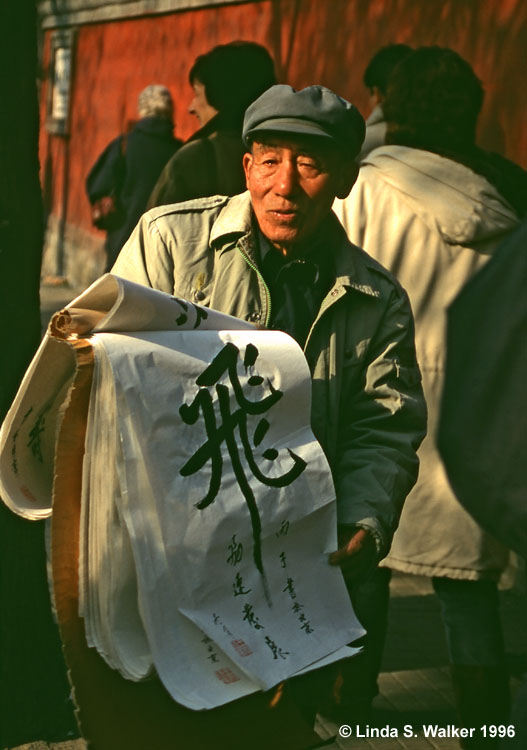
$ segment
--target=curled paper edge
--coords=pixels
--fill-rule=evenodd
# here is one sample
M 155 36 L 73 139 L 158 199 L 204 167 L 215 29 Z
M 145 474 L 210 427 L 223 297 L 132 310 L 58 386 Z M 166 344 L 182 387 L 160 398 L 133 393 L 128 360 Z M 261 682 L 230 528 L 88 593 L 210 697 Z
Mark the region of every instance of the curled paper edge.
M 69 307 L 56 312 L 52 317 L 49 326 L 49 334 L 57 338 L 65 339 L 73 335 L 78 335 L 83 336 L 89 334 L 107 313 L 98 310 Z

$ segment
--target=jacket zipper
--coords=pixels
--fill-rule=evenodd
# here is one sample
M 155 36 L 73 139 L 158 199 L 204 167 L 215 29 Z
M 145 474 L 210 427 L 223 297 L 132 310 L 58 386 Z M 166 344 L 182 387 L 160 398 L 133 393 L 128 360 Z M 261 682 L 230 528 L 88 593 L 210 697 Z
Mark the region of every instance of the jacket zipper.
M 267 312 L 264 325 L 265 325 L 266 329 L 269 325 L 271 317 L 271 299 L 270 292 L 266 283 L 261 273 L 257 267 L 249 258 L 241 248 L 237 244 L 237 248 L 248 265 L 257 275 L 262 284 L 265 291 L 267 303 Z

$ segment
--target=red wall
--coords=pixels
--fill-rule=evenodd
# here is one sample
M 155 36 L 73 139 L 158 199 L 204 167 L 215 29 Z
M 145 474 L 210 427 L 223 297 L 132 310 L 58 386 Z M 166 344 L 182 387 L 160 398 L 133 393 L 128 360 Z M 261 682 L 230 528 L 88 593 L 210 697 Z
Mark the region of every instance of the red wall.
M 72 98 L 71 134 L 67 156 L 67 141 L 41 129 L 41 157 L 46 200 L 53 213 L 59 215 L 66 175 L 67 221 L 87 229 L 91 227 L 84 187 L 85 176 L 100 151 L 134 116 L 138 93 L 151 82 L 169 86 L 176 104 L 176 135 L 186 138 L 197 128 L 197 120 L 186 112 L 191 92 L 186 76 L 195 57 L 217 44 L 237 39 L 250 39 L 266 45 L 275 59 L 280 80 L 299 88 L 316 82 L 328 86 L 355 103 L 364 114 L 368 115 L 368 95 L 362 84 L 362 72 L 376 49 L 391 42 L 405 42 L 415 46 L 432 43 L 453 48 L 471 63 L 484 85 L 487 97 L 480 120 L 480 144 L 527 165 L 527 133 L 524 91 L 520 88 L 527 46 L 527 4 L 522 0 L 267 0 L 80 27 L 78 28 Z M 42 121 L 45 114 L 46 84 L 42 95 Z M 49 32 L 45 43 L 45 64 L 49 54 Z

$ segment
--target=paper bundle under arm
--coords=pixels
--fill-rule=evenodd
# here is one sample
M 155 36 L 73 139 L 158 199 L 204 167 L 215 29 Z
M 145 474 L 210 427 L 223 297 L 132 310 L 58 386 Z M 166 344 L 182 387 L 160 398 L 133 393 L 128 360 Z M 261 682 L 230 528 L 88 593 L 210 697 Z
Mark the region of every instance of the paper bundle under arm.
M 327 565 L 327 554 L 336 547 L 336 518 L 333 483 L 327 461 L 310 428 L 311 379 L 303 353 L 289 335 L 255 329 L 248 323 L 107 274 L 54 317 L 0 432 L 0 471 L 3 499 L 16 513 L 33 520 L 51 515 L 57 429 L 76 383 L 77 354 L 89 344 L 94 359 L 83 465 L 79 560 L 79 605 L 86 624 L 86 638 L 110 665 L 128 679 L 142 680 L 154 666 L 168 691 L 177 701 L 193 709 L 211 708 L 261 689 L 267 689 L 290 676 L 353 653 L 343 646 L 364 633 L 353 613 L 340 571 Z

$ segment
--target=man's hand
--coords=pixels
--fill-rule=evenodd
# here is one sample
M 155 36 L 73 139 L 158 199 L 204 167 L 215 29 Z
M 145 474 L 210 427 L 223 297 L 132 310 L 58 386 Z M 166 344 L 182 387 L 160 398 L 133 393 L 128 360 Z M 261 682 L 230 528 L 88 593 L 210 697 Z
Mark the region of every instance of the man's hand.
M 339 527 L 338 532 L 338 537 L 339 549 L 329 555 L 329 563 L 332 565 L 340 565 L 343 573 L 348 580 L 358 579 L 366 574 L 377 563 L 377 553 L 375 541 L 372 535 L 365 529 L 350 527 Z

